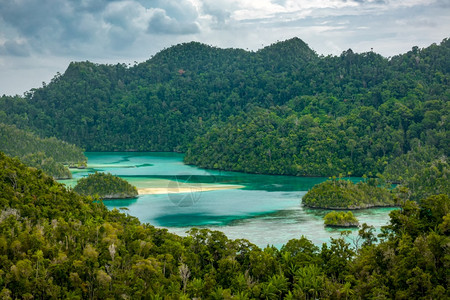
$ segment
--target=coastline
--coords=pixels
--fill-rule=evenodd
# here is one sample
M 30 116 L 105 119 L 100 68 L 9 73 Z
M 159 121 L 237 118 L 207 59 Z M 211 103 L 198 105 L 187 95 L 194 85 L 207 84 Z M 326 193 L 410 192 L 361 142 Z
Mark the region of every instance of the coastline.
M 399 207 L 402 205 L 397 204 L 379 205 L 381 204 L 373 205 L 360 206 L 340 207 L 328 207 L 314 206 L 306 205 L 302 203 L 303 206 L 311 209 L 315 209 L 334 210 L 361 210 L 375 208 L 382 208 L 395 207 Z
M 179 186 L 169 187 L 171 186 L 165 187 L 138 188 L 138 195 L 146 195 L 151 194 L 155 195 L 160 194 L 183 193 L 191 193 L 211 191 L 221 190 L 236 189 L 245 188 L 241 185 L 213 185 L 191 184 L 180 184 Z
M 359 227 L 359 223 L 357 224 L 325 224 L 325 227 L 336 228 L 357 228 Z

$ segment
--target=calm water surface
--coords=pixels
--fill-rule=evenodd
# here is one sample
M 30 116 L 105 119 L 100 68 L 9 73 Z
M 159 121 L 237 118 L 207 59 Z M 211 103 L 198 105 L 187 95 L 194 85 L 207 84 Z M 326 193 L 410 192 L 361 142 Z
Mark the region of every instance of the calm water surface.
M 230 239 L 245 238 L 261 247 L 272 245 L 279 247 L 292 238 L 298 238 L 303 235 L 318 245 L 329 241 L 329 237 L 339 237 L 341 231 L 324 227 L 322 218 L 328 211 L 307 209 L 301 206 L 301 198 L 312 186 L 327 179 L 325 178 L 303 178 L 288 176 L 259 175 L 207 170 L 183 164 L 183 155 L 174 153 L 139 153 L 121 152 L 105 153 L 87 152 L 88 168 L 83 170 L 72 170 L 74 179 L 63 182 L 69 185 L 74 185 L 77 179 L 96 171 L 109 172 L 125 179 L 139 188 L 168 188 L 172 190 L 178 187 L 188 188 L 189 192 L 180 194 L 170 193 L 142 195 L 135 199 L 127 200 L 109 200 L 104 202 L 109 209 L 117 208 L 125 211 L 129 214 L 155 226 L 166 228 L 170 231 L 182 235 L 193 226 L 223 231 Z M 373 225 L 378 229 L 389 221 L 388 215 L 392 208 L 377 208 L 366 210 L 361 210 L 354 213 L 361 222 Z M 205 191 L 208 188 L 236 184 L 241 188 Z M 357 230 L 353 230 L 352 235 L 356 234 Z

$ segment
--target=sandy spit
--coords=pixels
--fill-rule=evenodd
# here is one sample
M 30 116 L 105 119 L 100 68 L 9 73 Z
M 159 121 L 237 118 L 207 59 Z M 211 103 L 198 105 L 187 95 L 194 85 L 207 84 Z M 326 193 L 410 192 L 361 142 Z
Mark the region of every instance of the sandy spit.
M 219 190 L 236 189 L 242 188 L 245 186 L 237 185 L 213 185 L 215 186 L 207 185 L 193 185 L 189 186 L 185 185 L 179 185 L 181 186 L 167 187 L 162 187 L 142 188 L 138 189 L 139 195 L 154 194 L 159 194 L 182 193 L 187 193 L 202 192 Z

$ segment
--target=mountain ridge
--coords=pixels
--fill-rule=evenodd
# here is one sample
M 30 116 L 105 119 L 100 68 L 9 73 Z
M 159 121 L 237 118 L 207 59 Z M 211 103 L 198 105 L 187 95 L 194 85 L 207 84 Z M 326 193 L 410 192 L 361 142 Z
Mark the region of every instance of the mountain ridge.
M 442 153 L 448 153 L 447 129 L 439 131 L 438 124 L 446 124 L 449 72 L 450 43 L 446 40 L 423 49 L 414 48 L 405 54 L 388 59 L 373 52 L 355 53 L 351 50 L 344 51 L 340 56 L 319 56 L 300 39 L 295 38 L 276 43 L 254 52 L 237 49 L 222 49 L 195 42 L 180 44 L 163 50 L 145 62 L 129 67 L 123 64 L 105 65 L 88 62 L 72 62 L 63 74 L 57 74 L 51 82 L 40 88 L 32 90 L 24 97 L 0 97 L 0 109 L 7 122 L 20 128 L 32 130 L 44 137 L 53 136 L 82 147 L 89 151 L 173 151 L 190 153 L 186 161 L 206 167 L 222 166 L 226 169 L 296 175 L 339 175 L 330 172 L 350 172 L 354 174 L 375 173 L 383 171 L 385 162 L 410 150 L 416 139 L 437 149 Z M 257 136 L 253 150 L 232 157 L 228 153 L 218 153 L 233 160 L 223 164 L 219 160 L 203 163 L 191 155 L 205 159 L 205 144 L 200 148 L 199 136 L 208 137 L 203 140 L 213 146 L 214 142 L 208 139 L 217 126 L 230 129 L 235 135 L 221 142 L 252 140 L 252 135 Z M 244 127 L 265 115 L 278 117 L 271 121 L 276 127 L 262 131 L 264 122 L 258 123 L 244 137 L 233 122 Z M 239 168 L 240 164 L 259 165 L 252 157 L 265 157 L 270 148 L 271 153 L 265 167 Z M 320 137 L 314 137 L 307 128 L 322 132 Z M 329 160 L 320 162 L 320 152 Z M 331 145 L 326 139 L 337 141 L 337 145 Z M 313 172 L 317 164 L 323 171 Z M 316 162 L 312 164 L 300 157 L 311 159 Z M 268 112 L 256 116 L 261 109 Z M 311 146 L 320 140 L 323 145 Z M 234 145 L 234 149 L 242 149 L 241 145 Z M 282 172 L 275 164 L 283 165 Z M 309 115 L 314 122 L 306 121 Z M 262 145 L 259 153 L 253 152 Z M 300 128 L 295 124 L 306 124 Z M 274 136 L 269 138 L 268 131 Z

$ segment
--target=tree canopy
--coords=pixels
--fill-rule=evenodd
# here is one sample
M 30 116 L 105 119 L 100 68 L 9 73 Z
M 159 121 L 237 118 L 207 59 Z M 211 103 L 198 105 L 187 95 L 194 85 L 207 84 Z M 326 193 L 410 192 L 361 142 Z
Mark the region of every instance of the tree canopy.
M 79 163 L 66 158 L 67 153 L 79 153 L 79 148 L 56 141 L 55 137 L 89 150 L 108 151 L 184 151 L 186 162 L 205 167 L 249 172 L 306 176 L 349 175 L 378 177 L 400 184 L 392 193 L 373 178 L 357 184 L 333 179 L 315 187 L 303 198 L 304 204 L 314 207 L 356 208 L 401 203 L 401 209 L 392 211 L 390 223 L 377 236 L 369 225 L 363 224 L 353 245 L 341 237 L 319 246 L 303 237 L 291 240 L 279 250 L 270 245 L 262 249 L 246 240 L 230 240 L 222 232 L 194 228 L 183 238 L 115 210 L 108 211 L 103 202 L 67 189 L 40 170 L 26 166 L 0 152 L 0 298 L 5 299 L 60 298 L 83 299 L 208 299 L 372 299 L 445 299 L 450 297 L 448 288 L 450 208 L 448 177 L 450 86 L 450 39 L 423 49 L 414 47 L 411 51 L 388 59 L 372 52 L 358 54 L 349 49 L 338 56 L 319 56 L 299 39 L 290 39 L 253 52 L 236 49 L 221 49 L 193 42 L 167 48 L 147 61 L 130 67 L 122 64 L 104 65 L 77 61 L 40 88 L 31 90 L 23 97 L 0 96 L 0 119 L 7 124 L 0 127 L 5 138 L 0 140 L 8 153 L 41 164 L 50 157 L 61 163 Z
M 0 122 L 0 151 L 1 151 L 11 156 L 15 156 L 19 158 L 28 165 L 42 170 L 57 179 L 62 179 L 71 178 L 71 174 L 67 166 L 84 166 L 87 161 L 82 149 L 72 144 L 67 143 L 54 137 L 48 138 L 40 138 L 34 133 L 22 130 L 13 125 L 7 125 Z
M 449 39 L 422 49 L 415 47 L 409 52 L 387 59 L 373 52 L 355 53 L 350 49 L 337 56 L 319 56 L 297 37 L 271 45 L 253 53 L 239 49 L 221 49 L 194 42 L 177 45 L 163 50 L 145 62 L 129 66 L 123 64 L 103 65 L 90 62 L 72 62 L 63 74 L 58 74 L 47 84 L 40 88 L 31 90 L 23 97 L 0 96 L 0 118 L 22 129 L 29 129 L 45 137 L 53 136 L 91 151 L 186 151 L 186 162 L 203 167 L 258 173 L 282 174 L 302 176 L 336 176 L 340 173 L 371 177 L 383 172 L 392 160 L 420 146 L 430 148 L 437 157 L 449 155 L 449 131 L 450 76 L 449 72 L 450 46 Z
M 376 239 L 370 226 L 363 224 L 360 233 L 361 241 L 353 246 L 343 238 L 333 239 L 320 247 L 303 237 L 291 240 L 280 249 L 270 246 L 262 249 L 245 240 L 230 240 L 222 232 L 191 228 L 187 237 L 181 237 L 141 222 L 116 210 L 109 211 L 102 202 L 80 195 L 58 183 L 41 171 L 27 167 L 19 162 L 0 153 L 0 296 L 4 299 L 60 298 L 85 299 L 127 298 L 132 299 L 189 299 L 194 298 L 217 299 L 306 299 L 317 298 L 350 299 L 386 298 L 443 299 L 450 297 L 447 286 L 449 265 L 450 201 L 448 195 L 431 196 L 417 203 L 406 201 L 401 210 L 391 211 L 391 222 Z
M 97 196 L 103 199 L 114 199 L 133 198 L 137 197 L 138 193 L 136 187 L 132 185 L 125 180 L 119 177 L 113 175 L 109 173 L 95 172 L 94 174 L 90 174 L 86 177 L 79 179 L 76 185 L 73 190 L 78 193 L 82 195 L 91 196 Z
M 331 211 L 324 216 L 324 223 L 326 226 L 335 227 L 358 227 L 359 223 L 359 222 L 356 217 L 355 217 L 351 211 L 346 212 L 342 211 L 336 212 L 338 211 Z
M 305 194 L 302 199 L 302 204 L 309 207 L 316 208 L 341 209 L 357 209 L 381 206 L 395 206 L 398 201 L 393 193 L 385 187 L 379 186 L 379 181 L 376 179 L 371 179 L 359 182 L 355 184 L 351 180 L 337 179 L 334 178 L 316 185 Z

